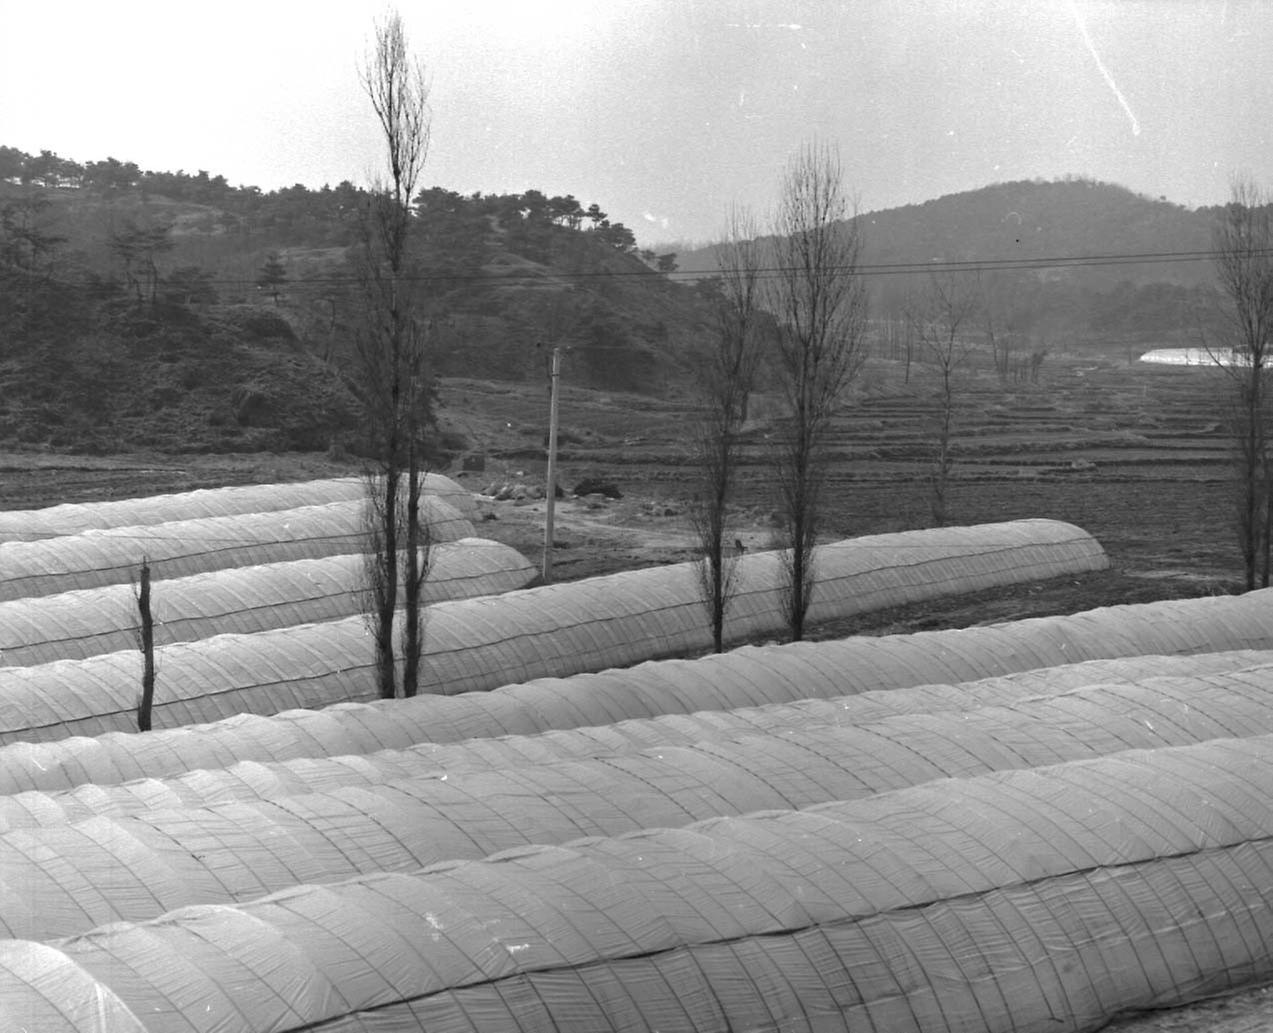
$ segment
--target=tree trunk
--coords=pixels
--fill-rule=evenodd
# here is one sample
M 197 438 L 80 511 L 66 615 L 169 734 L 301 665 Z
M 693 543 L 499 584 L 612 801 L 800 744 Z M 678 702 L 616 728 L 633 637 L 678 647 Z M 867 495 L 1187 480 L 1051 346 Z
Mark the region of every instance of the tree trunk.
M 141 690 L 137 712 L 137 720 L 139 731 L 144 732 L 151 730 L 152 711 L 155 683 L 155 666 L 153 620 L 151 608 L 151 572 L 148 562 L 144 558 L 140 572 L 138 599 L 138 604 L 141 622 L 140 635 L 140 646 L 143 657 L 143 670 Z
M 413 442 L 408 448 L 408 469 L 406 545 L 404 580 L 405 587 L 403 640 L 403 697 L 413 697 L 418 693 L 420 664 L 423 649 L 421 596 L 424 578 L 427 574 L 427 525 L 422 525 L 420 513 L 421 475 L 416 446 Z
M 375 612 L 375 641 L 379 691 L 382 699 L 396 698 L 396 670 L 393 630 L 398 593 L 398 494 L 400 473 L 395 462 L 383 478 L 381 500 L 384 510 L 379 514 L 381 538 L 378 555 L 375 559 L 379 566 L 379 581 L 373 585 Z

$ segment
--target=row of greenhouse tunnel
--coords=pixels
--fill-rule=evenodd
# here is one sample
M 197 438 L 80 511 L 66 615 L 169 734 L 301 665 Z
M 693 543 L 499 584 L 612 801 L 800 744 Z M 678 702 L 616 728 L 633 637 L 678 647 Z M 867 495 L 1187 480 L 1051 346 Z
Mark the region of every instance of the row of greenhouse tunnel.
M 410 699 L 379 699 L 363 598 L 366 484 L 358 478 L 227 488 L 0 513 L 0 1028 L 45 1033 L 236 1033 L 240 1031 L 815 1031 L 1096 1030 L 1128 1011 L 1169 1007 L 1273 979 L 1273 590 L 1134 605 L 955 629 L 777 644 L 785 626 L 780 553 L 738 556 L 725 652 L 716 655 L 694 563 L 670 564 L 566 583 L 540 584 L 532 558 L 480 534 L 483 506 L 461 484 L 431 473 L 425 483 L 429 541 L 422 693 Z M 1109 562 L 1098 541 L 1074 524 L 1038 519 L 844 539 L 819 546 L 810 624 L 947 596 L 1102 571 Z M 153 571 L 157 681 L 152 732 L 135 731 L 141 669 L 134 578 L 143 554 Z

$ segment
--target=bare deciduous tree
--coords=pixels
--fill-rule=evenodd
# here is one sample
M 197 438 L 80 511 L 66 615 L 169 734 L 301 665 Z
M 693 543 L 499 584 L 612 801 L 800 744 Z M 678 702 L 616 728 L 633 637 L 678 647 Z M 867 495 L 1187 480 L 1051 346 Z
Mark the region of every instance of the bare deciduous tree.
M 833 418 L 864 358 L 867 294 L 858 270 L 862 242 L 856 212 L 845 192 L 840 158 L 834 147 L 815 143 L 806 145 L 788 162 L 774 225 L 776 268 L 769 305 L 779 322 L 774 358 L 774 379 L 786 405 L 785 422 L 777 438 L 777 477 L 782 519 L 780 531 L 786 567 L 786 605 L 791 639 L 801 640 L 815 579 L 814 560 L 828 460 L 828 438 Z
M 1273 325 L 1273 197 L 1246 178 L 1233 180 L 1230 203 L 1224 208 L 1213 235 L 1216 271 L 1224 303 L 1224 362 L 1220 364 L 1230 379 L 1230 422 L 1235 444 L 1236 524 L 1247 589 L 1270 584 L 1270 525 L 1273 521 L 1273 481 L 1269 448 L 1269 397 L 1270 335 Z
M 734 586 L 736 550 L 725 545 L 727 511 L 737 464 L 738 435 L 747 417 L 748 405 L 762 351 L 761 274 L 762 263 L 755 220 L 745 209 L 732 209 L 724 242 L 716 249 L 720 275 L 714 332 L 694 368 L 694 384 L 701 412 L 694 431 L 700 481 L 690 512 L 699 543 L 698 577 L 712 625 L 715 651 L 723 650 L 725 618 Z
M 930 504 L 933 523 L 940 527 L 946 523 L 949 481 L 953 465 L 952 436 L 958 374 L 972 353 L 973 345 L 964 337 L 979 308 L 978 292 L 950 276 L 933 275 L 922 299 L 913 309 L 911 319 L 915 335 L 926 358 L 935 366 L 938 376 L 937 412 L 935 420 L 934 451 Z
M 885 318 L 880 332 L 881 338 L 881 357 L 903 362 L 904 383 L 909 384 L 912 364 L 916 343 L 914 336 L 914 326 L 904 310 L 900 316 L 891 314 Z
M 395 12 L 375 28 L 375 44 L 360 77 L 374 109 L 386 148 L 386 176 L 371 189 L 362 222 L 361 284 L 365 309 L 364 321 L 356 337 L 357 383 L 375 463 L 366 477 L 368 488 L 370 622 L 375 643 L 380 695 L 387 698 L 397 695 L 394 624 L 400 594 L 404 603 L 402 635 L 402 695 L 415 695 L 422 644 L 420 595 L 428 564 L 428 528 L 419 511 L 424 472 L 423 437 L 432 415 L 427 366 L 427 334 L 410 277 L 408 242 L 413 222 L 411 205 L 427 155 L 430 133 L 428 90 L 423 67 L 410 56 L 401 17 Z
M 1011 377 L 1014 354 L 1023 338 L 1021 310 L 1014 308 L 1010 300 L 1012 285 L 995 276 L 984 277 L 978 272 L 977 289 L 983 334 L 988 347 L 996 374 L 1001 384 L 1007 384 Z

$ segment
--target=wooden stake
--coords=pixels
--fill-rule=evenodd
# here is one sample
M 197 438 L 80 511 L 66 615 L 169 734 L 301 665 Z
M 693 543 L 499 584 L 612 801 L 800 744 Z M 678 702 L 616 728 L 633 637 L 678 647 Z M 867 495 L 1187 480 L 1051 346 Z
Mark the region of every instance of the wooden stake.
M 560 346 L 554 346 L 551 358 L 550 414 L 547 469 L 546 478 L 546 513 L 542 571 L 542 580 L 544 584 L 551 583 L 554 536 L 554 527 L 556 484 L 556 467 L 558 412 L 558 386 L 560 374 L 561 350 Z

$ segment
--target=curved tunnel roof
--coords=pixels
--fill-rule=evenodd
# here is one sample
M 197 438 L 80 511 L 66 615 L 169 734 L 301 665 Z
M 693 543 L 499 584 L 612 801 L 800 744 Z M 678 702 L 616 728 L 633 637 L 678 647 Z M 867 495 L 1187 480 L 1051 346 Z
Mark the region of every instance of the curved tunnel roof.
M 94 529 L 142 525 L 265 512 L 362 499 L 365 495 L 365 482 L 360 476 L 292 482 L 230 486 L 142 497 L 62 504 L 36 509 L 0 510 L 0 542 L 24 541 L 78 534 Z M 448 502 L 462 515 L 470 519 L 477 513 L 472 493 L 450 479 L 431 472 L 425 478 L 425 491 Z
M 349 784 L 292 795 L 85 818 L 0 831 L 0 934 L 47 940 L 115 920 L 143 921 L 177 907 L 242 901 L 304 883 L 325 883 L 374 872 L 410 871 L 447 860 L 476 859 L 515 848 L 685 825 L 710 818 L 848 800 L 937 780 L 1054 764 L 1135 749 L 1155 749 L 1241 735 L 1273 734 L 1273 666 L 1255 684 L 1230 692 L 1179 679 L 1170 692 L 1133 686 L 1024 701 L 1016 706 L 900 716 L 864 726 L 815 725 L 684 745 L 663 745 L 629 754 L 486 769 L 473 762 L 442 777 L 426 763 L 409 766 L 391 781 Z
M 929 685 L 876 691 L 831 699 L 809 699 L 783 704 L 662 716 L 520 736 L 466 739 L 458 742 L 424 743 L 398 750 L 273 761 L 240 761 L 226 767 L 109 785 L 87 784 L 53 792 L 31 791 L 0 796 L 0 830 L 82 820 L 96 815 L 128 813 L 158 808 L 200 806 L 237 800 L 265 800 L 340 787 L 390 784 L 431 773 L 494 769 L 631 754 L 655 748 L 732 741 L 759 733 L 799 737 L 806 728 L 870 726 L 902 716 L 976 710 L 994 707 L 1030 715 L 1039 714 L 1051 695 L 1068 696 L 1062 707 L 1081 707 L 1092 699 L 1130 708 L 1148 692 L 1149 703 L 1138 718 L 1150 722 L 1182 709 L 1184 727 L 1200 729 L 1197 738 L 1236 736 L 1247 730 L 1232 717 L 1244 706 L 1254 707 L 1256 723 L 1266 720 L 1263 710 L 1273 669 L 1273 653 L 1238 652 L 1181 657 L 1135 657 L 1131 661 L 1101 661 L 1002 676 L 954 685 Z M 1049 712 L 1059 729 L 1074 735 L 1074 725 L 1057 709 Z M 1223 706 L 1215 713 L 1200 710 L 1212 694 L 1220 697 Z M 1148 732 L 1170 738 L 1177 720 L 1171 724 Z M 1112 729 L 1092 733 L 1092 743 L 1103 741 Z M 1120 740 L 1127 749 L 1137 741 L 1134 736 Z
M 454 693 L 491 689 L 540 677 L 622 666 L 658 656 L 692 653 L 711 645 L 694 564 L 685 563 L 440 604 L 430 611 L 421 672 L 420 692 Z M 823 619 L 942 594 L 1103 567 L 1108 562 L 1098 544 L 1082 530 L 1060 522 L 1035 520 L 910 532 L 849 540 L 820 548 L 810 619 Z M 151 717 L 156 728 L 216 720 L 238 713 L 268 713 L 376 698 L 375 654 L 362 616 L 247 635 L 228 634 L 156 650 L 161 679 Z M 132 729 L 141 659 L 132 649 L 73 662 L 0 672 L 0 740 L 51 738 Z M 737 565 L 738 588 L 729 625 L 736 635 L 770 633 L 784 625 L 784 592 L 777 553 L 745 555 Z
M 1273 918 L 1264 895 L 1273 836 L 1273 741 L 1257 737 L 1127 753 L 1042 768 L 943 781 L 801 811 L 771 811 L 564 845 L 527 847 L 486 860 L 438 865 L 413 874 L 380 873 L 329 885 L 302 885 L 240 905 L 183 908 L 152 924 L 119 923 L 50 943 L 0 940 L 0 1010 L 9 1026 L 94 1033 L 139 1029 L 154 1015 L 198 1016 L 205 1027 L 295 1030 L 358 1025 L 372 1012 L 376 1029 L 680 1029 L 780 1027 L 902 1029 L 1096 1029 L 1120 1011 L 1169 1004 L 1272 975 Z
M 365 557 L 358 553 L 225 569 L 165 580 L 152 596 L 156 646 L 231 633 L 250 633 L 310 622 L 333 620 L 363 612 L 361 593 L 365 577 Z M 135 649 L 139 620 L 134 585 L 111 585 L 51 595 L 0 602 L 0 665 L 27 666 Z M 523 588 L 537 574 L 533 565 L 513 548 L 487 539 L 465 538 L 432 546 L 424 595 L 426 604 Z
M 1161 666 L 1152 657 L 1138 679 L 1035 694 L 1029 680 L 1009 676 L 964 684 L 897 689 L 851 697 L 647 719 L 529 736 L 475 739 L 349 756 L 240 763 L 224 768 L 112 785 L 90 784 L 59 792 L 29 792 L 0 796 L 0 833 L 159 810 L 203 808 L 280 801 L 280 809 L 248 823 L 255 835 L 276 816 L 284 824 L 269 834 L 284 837 L 289 797 L 362 789 L 377 813 L 392 813 L 395 802 L 416 812 L 398 815 L 397 825 L 414 828 L 433 844 L 471 836 L 455 815 L 507 801 L 500 829 L 517 806 L 508 786 L 524 782 L 542 787 L 551 801 L 569 800 L 567 822 L 577 822 L 607 799 L 598 820 L 634 820 L 633 814 L 664 806 L 656 824 L 675 823 L 687 785 L 730 785 L 719 797 L 738 808 L 803 807 L 827 798 L 847 799 L 936 778 L 962 776 L 1002 768 L 1034 766 L 1131 749 L 1185 744 L 1214 738 L 1273 733 L 1273 661 L 1234 671 L 1219 670 L 1206 655 Z M 427 809 L 437 788 L 449 800 L 472 797 L 466 807 Z M 178 825 L 183 828 L 201 824 L 188 814 Z M 410 786 L 445 775 L 445 784 Z M 342 816 L 339 835 L 354 827 Z M 717 797 L 694 790 L 700 803 Z M 743 766 L 744 777 L 730 773 L 733 765 Z M 755 764 L 743 762 L 754 750 Z
M 292 509 L 91 530 L 75 535 L 39 540 L 0 544 L 0 600 L 46 595 L 109 584 L 131 584 L 144 558 L 149 561 L 155 580 L 191 575 L 212 570 L 364 551 L 366 540 L 364 500 L 354 499 Z M 447 541 L 474 536 L 473 525 L 450 505 L 432 496 L 424 497 L 434 541 Z
M 655 661 L 626 670 L 535 681 L 494 691 L 292 711 L 269 717 L 244 714 L 211 724 L 137 734 L 116 733 L 43 742 L 17 742 L 0 748 L 0 792 L 58 789 L 87 782 L 114 783 L 205 768 L 225 767 L 238 761 L 367 753 L 382 749 L 505 734 L 525 734 L 646 717 L 841 696 L 878 689 L 968 680 L 1086 660 L 1143 654 L 1184 654 L 1236 649 L 1273 648 L 1273 589 L 1232 597 L 1214 597 L 1102 608 L 1074 615 L 1038 618 L 986 627 L 742 649 L 693 661 Z

